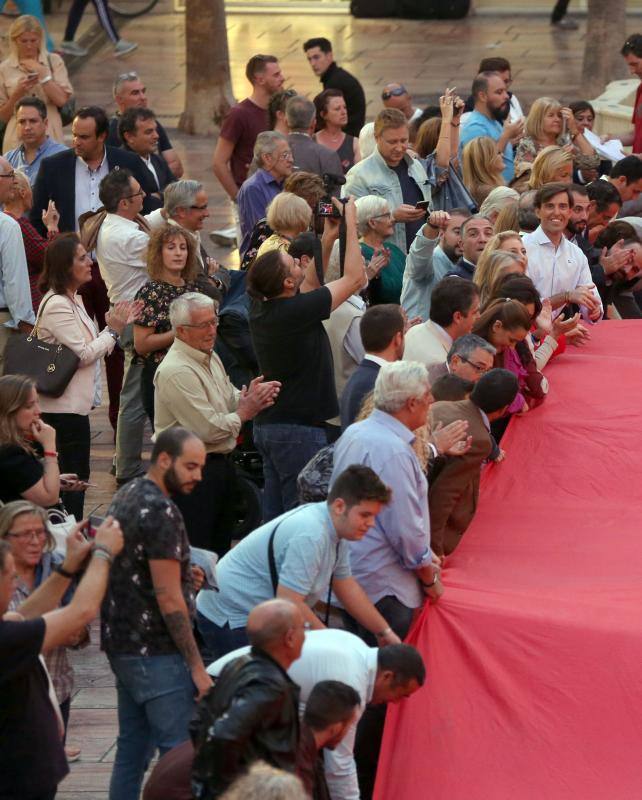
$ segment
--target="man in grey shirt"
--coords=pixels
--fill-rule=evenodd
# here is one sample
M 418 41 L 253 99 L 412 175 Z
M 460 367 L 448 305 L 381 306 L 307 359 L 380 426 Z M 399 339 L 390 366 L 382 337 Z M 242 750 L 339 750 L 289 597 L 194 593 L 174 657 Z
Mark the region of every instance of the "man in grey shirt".
M 379 645 L 400 642 L 386 620 L 374 607 L 351 574 L 348 542 L 360 540 L 369 534 L 377 515 L 390 499 L 390 491 L 370 468 L 355 464 L 339 473 L 326 502 L 308 504 L 290 511 L 258 528 L 224 556 L 216 567 L 218 591 L 202 590 L 197 597 L 197 619 L 200 632 L 216 658 L 247 643 L 246 626 L 248 615 L 257 604 L 276 596 L 296 603 L 309 627 L 317 629 L 325 627 L 311 609 L 319 600 L 327 601 L 330 587 L 344 607 L 372 634 Z
M 315 128 L 316 112 L 314 104 L 301 95 L 290 98 L 286 106 L 286 118 L 289 131 L 288 141 L 294 158 L 294 166 L 296 170 L 314 173 L 321 176 L 325 173 L 342 176 L 343 172 L 339 155 L 334 151 L 317 143 L 312 137 Z

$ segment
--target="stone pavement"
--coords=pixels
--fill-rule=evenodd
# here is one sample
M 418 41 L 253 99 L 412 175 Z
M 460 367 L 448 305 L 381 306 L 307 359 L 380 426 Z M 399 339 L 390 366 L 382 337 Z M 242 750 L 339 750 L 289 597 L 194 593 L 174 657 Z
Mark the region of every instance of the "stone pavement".
M 445 86 L 455 86 L 466 96 L 479 59 L 494 54 L 508 57 L 513 64 L 514 89 L 524 106 L 543 93 L 568 101 L 577 98 L 583 51 L 585 21 L 576 33 L 553 32 L 544 13 L 537 15 L 476 15 L 460 21 L 426 22 L 394 20 L 355 20 L 345 14 L 300 14 L 234 13 L 228 15 L 228 32 L 234 93 L 240 100 L 248 91 L 243 72 L 246 59 L 254 52 L 276 53 L 281 59 L 287 84 L 312 97 L 321 87 L 307 65 L 300 45 L 310 35 L 325 35 L 333 41 L 338 62 L 360 77 L 366 90 L 369 119 L 378 112 L 380 88 L 390 80 L 402 80 L 420 105 L 435 102 Z M 88 7 L 80 31 L 80 41 L 91 48 L 89 58 L 69 62 L 78 104 L 100 104 L 112 109 L 111 84 L 118 73 L 137 69 L 147 84 L 150 104 L 166 127 L 185 165 L 186 176 L 203 181 L 210 195 L 210 230 L 231 223 L 231 207 L 213 178 L 211 162 L 214 140 L 177 134 L 175 127 L 184 102 L 184 40 L 182 15 L 172 12 L 167 0 L 162 0 L 155 11 L 142 18 L 118 24 L 124 37 L 140 42 L 139 50 L 118 60 L 96 26 L 93 9 Z M 76 667 L 76 685 L 71 714 L 69 740 L 83 748 L 81 760 L 74 764 L 58 795 L 61 800 L 106 800 L 117 732 L 114 681 L 103 657 L 95 644 L 73 656 Z M 109 473 L 113 451 L 113 438 L 103 406 L 92 417 L 92 480 L 99 486 L 88 495 L 87 512 L 104 513 L 116 487 Z M 214 256 L 229 266 L 236 266 L 236 251 L 214 247 L 205 235 L 204 242 Z M 66 4 L 49 18 L 53 37 L 59 42 L 64 24 Z M 10 21 L 0 17 L 0 34 L 5 33 Z M 628 33 L 637 29 L 638 22 L 631 18 Z M 549 7 L 538 0 L 538 8 Z

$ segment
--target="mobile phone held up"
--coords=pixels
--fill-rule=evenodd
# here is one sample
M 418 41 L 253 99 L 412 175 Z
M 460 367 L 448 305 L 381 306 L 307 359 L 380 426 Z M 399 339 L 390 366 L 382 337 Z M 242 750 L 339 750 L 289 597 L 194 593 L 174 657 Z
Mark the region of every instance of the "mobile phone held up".
M 427 212 L 429 210 L 430 206 L 430 201 L 428 200 L 417 201 L 415 208 L 419 210 L 419 209 L 423 210 Z
M 93 539 L 95 538 L 98 529 L 103 522 L 104 522 L 105 518 L 97 515 L 90 515 L 88 522 L 87 530 L 87 534 L 88 538 Z

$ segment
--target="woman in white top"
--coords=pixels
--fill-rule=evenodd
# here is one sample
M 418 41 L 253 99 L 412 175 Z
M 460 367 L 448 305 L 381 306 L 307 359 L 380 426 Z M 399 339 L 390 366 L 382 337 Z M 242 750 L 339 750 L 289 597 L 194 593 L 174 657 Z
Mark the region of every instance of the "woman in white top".
M 17 137 L 15 113 L 16 103 L 26 96 L 36 96 L 46 104 L 48 123 L 48 134 L 52 140 L 64 144 L 63 127 L 59 110 L 72 97 L 73 91 L 63 59 L 56 53 L 48 54 L 45 46 L 43 29 L 36 18 L 30 15 L 22 15 L 16 19 L 9 30 L 10 55 L 0 63 L 0 120 L 6 123 L 2 152 L 7 152 L 20 144 Z
M 88 481 L 90 468 L 90 437 L 89 412 L 101 402 L 101 378 L 100 359 L 112 351 L 125 326 L 135 320 L 141 304 L 126 302 L 117 304 L 106 316 L 107 327 L 98 334 L 94 323 L 85 310 L 82 299 L 77 292 L 81 286 L 91 280 L 92 261 L 75 233 L 59 235 L 49 245 L 46 253 L 40 288 L 46 292 L 39 307 L 37 323 L 39 338 L 50 343 L 56 342 L 69 348 L 81 359 L 78 368 L 62 395 L 56 398 L 41 395 L 40 400 L 43 420 L 56 430 L 58 454 L 62 472 L 76 473 L 81 481 Z M 62 498 L 66 508 L 80 520 L 83 515 L 84 492 L 63 493 Z

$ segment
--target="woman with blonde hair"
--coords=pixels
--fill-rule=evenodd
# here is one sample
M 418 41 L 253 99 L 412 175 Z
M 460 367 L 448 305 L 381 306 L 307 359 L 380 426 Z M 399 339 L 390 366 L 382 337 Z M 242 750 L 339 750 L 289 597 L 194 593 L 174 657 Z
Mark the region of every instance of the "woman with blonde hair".
M 479 211 L 481 215 L 487 217 L 493 225 L 500 213 L 507 204 L 519 200 L 519 193 L 514 189 L 510 187 L 501 185 L 496 187 L 491 190 L 481 205 Z
M 45 103 L 47 111 L 49 138 L 64 145 L 63 127 L 59 109 L 71 98 L 73 91 L 63 59 L 55 53 L 48 53 L 45 46 L 43 29 L 35 16 L 23 15 L 15 20 L 9 29 L 10 55 L 0 63 L 0 120 L 7 124 L 3 141 L 3 153 L 11 150 L 19 145 L 16 128 L 15 108 L 19 100 L 28 95 L 37 97 Z
M 309 229 L 312 218 L 312 210 L 306 200 L 290 192 L 280 192 L 270 203 L 267 209 L 267 223 L 273 232 L 261 245 L 257 252 L 257 258 L 272 250 L 278 249 L 286 251 L 293 239 L 301 233 Z
M 154 423 L 154 374 L 175 339 L 169 317 L 169 308 L 172 301 L 184 293 L 199 291 L 195 281 L 198 271 L 194 239 L 178 226 L 166 224 L 152 233 L 147 250 L 147 271 L 151 279 L 139 289 L 134 299 L 144 305 L 133 327 L 135 350 L 144 360 L 141 376 L 141 390 L 143 405 L 152 424 Z
M 482 308 L 491 296 L 497 283 L 509 274 L 524 274 L 525 270 L 524 264 L 520 257 L 513 253 L 499 249 L 489 251 L 487 247 L 482 253 L 476 267 L 473 280 L 480 290 L 480 303 Z
M 519 228 L 519 205 L 517 201 L 509 201 L 502 209 L 497 216 L 494 225 L 494 232 L 496 234 L 508 231 L 513 232 Z
M 569 147 L 569 152 L 573 153 L 574 157 L 581 155 L 595 161 L 599 165 L 599 158 L 592 147 L 585 138 L 570 108 L 563 107 L 559 101 L 548 97 L 542 97 L 535 100 L 526 119 L 525 126 L 525 135 L 517 146 L 515 154 L 515 164 L 523 162 L 533 162 L 538 154 L 543 148 L 553 145 L 564 147 Z M 582 158 L 582 164 L 587 159 Z
M 476 203 L 480 206 L 494 188 L 506 185 L 502 175 L 504 167 L 503 155 L 498 152 L 495 141 L 486 135 L 471 140 L 463 149 L 462 160 L 463 182 Z
M 538 154 L 533 163 L 528 184 L 528 189 L 538 189 L 546 184 L 555 182 L 569 184 L 573 183 L 573 154 L 565 148 L 554 146 L 549 146 L 542 149 Z

